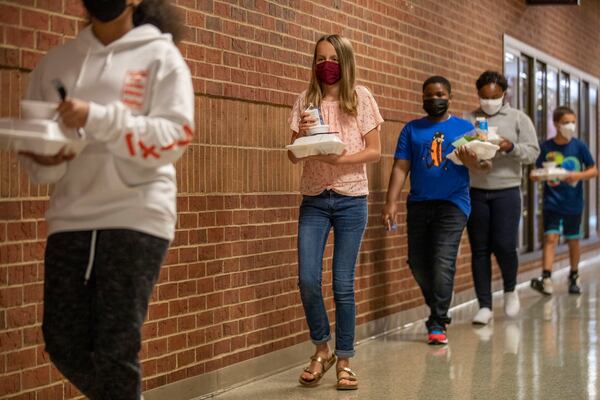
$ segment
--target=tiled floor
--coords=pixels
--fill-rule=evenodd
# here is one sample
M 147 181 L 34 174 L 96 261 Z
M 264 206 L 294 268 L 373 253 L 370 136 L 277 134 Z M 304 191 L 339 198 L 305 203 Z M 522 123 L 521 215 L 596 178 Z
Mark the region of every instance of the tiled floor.
M 216 396 L 218 400 L 364 399 L 368 400 L 389 399 L 430 399 L 435 400 L 468 399 L 570 400 L 581 399 L 595 400 L 600 398 L 599 326 L 600 262 L 581 270 L 584 295 L 576 296 L 566 294 L 566 275 L 562 274 L 555 278 L 555 296 L 545 297 L 524 286 L 520 290 L 522 310 L 517 318 L 509 319 L 504 316 L 500 298 L 495 303 L 495 321 L 491 326 L 477 328 L 469 322 L 476 309 L 474 301 L 453 311 L 454 322 L 449 331 L 450 345 L 443 347 L 430 347 L 425 344 L 425 331 L 421 322 L 357 346 L 357 355 L 352 364 L 360 379 L 360 389 L 353 392 L 339 392 L 334 389 L 335 375 L 332 368 L 319 386 L 309 390 L 296 383 L 301 367 L 295 368 Z

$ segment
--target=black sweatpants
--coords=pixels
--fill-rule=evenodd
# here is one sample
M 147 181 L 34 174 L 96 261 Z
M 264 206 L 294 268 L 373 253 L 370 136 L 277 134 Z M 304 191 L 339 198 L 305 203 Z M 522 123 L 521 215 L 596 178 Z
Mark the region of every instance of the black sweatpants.
M 471 196 L 472 212 L 467 225 L 472 254 L 472 272 L 475 289 L 480 307 L 486 307 L 492 310 L 492 266 L 491 255 L 494 254 L 498 262 L 502 275 L 505 293 L 514 291 L 517 283 L 518 259 L 517 249 L 518 243 L 518 232 L 521 213 L 521 198 L 520 187 L 501 190 L 491 190 L 471 189 Z
M 52 361 L 64 376 L 76 386 L 84 395 L 93 400 L 139 400 L 141 395 L 141 377 L 138 353 L 141 347 L 141 328 L 145 318 L 152 289 L 159 275 L 160 268 L 168 247 L 167 240 L 131 230 L 99 230 L 56 233 L 48 236 L 45 259 L 43 334 L 47 351 Z M 84 283 L 86 270 L 91 257 L 93 234 L 95 241 L 92 270 L 89 281 Z

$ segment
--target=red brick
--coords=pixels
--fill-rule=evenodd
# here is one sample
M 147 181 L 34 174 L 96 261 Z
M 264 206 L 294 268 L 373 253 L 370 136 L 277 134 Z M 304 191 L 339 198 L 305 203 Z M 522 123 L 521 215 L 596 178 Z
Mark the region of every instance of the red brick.
M 7 27 L 5 30 L 5 43 L 12 46 L 27 48 L 34 48 L 34 32 L 30 30 L 20 29 L 19 28 Z
M 36 348 L 28 348 L 30 349 L 21 350 L 13 352 L 7 354 L 7 371 L 9 372 L 21 370 L 34 367 L 36 364 Z
M 43 366 L 33 369 L 23 371 L 22 380 L 22 388 L 25 390 L 32 389 L 38 387 L 47 385 L 50 381 L 50 366 Z
M 7 224 L 7 231 L 8 241 L 16 241 L 31 240 L 36 239 L 36 222 L 16 222 Z
M 21 373 L 15 373 L 8 375 L 3 375 L 0 381 L 0 397 L 5 398 L 9 395 L 18 393 L 20 389 L 21 383 Z
M 71 36 L 75 36 L 76 32 L 76 21 L 69 18 L 65 18 L 53 15 L 51 18 L 51 30 L 56 33 L 63 35 Z
M 26 27 L 47 31 L 49 28 L 49 23 L 50 19 L 48 14 L 41 12 L 28 9 L 22 9 L 21 14 L 22 24 Z
M 19 220 L 21 217 L 21 203 L 16 201 L 0 201 L 0 220 Z

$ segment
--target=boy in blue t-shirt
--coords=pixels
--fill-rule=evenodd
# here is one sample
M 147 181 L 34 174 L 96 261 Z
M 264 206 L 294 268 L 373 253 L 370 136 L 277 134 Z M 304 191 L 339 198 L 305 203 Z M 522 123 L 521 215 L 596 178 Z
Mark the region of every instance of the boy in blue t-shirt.
M 427 322 L 429 344 L 447 344 L 446 328 L 451 320 L 448 313 L 453 291 L 456 258 L 462 234 L 470 212 L 469 181 L 469 170 L 483 171 L 491 169 L 491 161 L 480 162 L 474 153 L 463 147 L 457 149 L 457 156 L 465 166 L 458 166 L 446 157 L 456 149 L 451 145 L 455 140 L 474 130 L 470 122 L 450 115 L 448 110 L 451 99 L 451 86 L 448 80 L 437 75 L 426 80 L 423 86 L 423 107 L 428 116 L 409 122 L 401 132 L 395 155 L 395 161 L 389 183 L 386 201 L 382 214 L 383 223 L 391 230 L 398 214 L 397 201 L 410 171 L 410 191 L 407 206 L 408 262 L 414 277 L 421 289 L 431 313 Z
M 569 277 L 569 293 L 576 294 L 581 293 L 578 278 L 578 265 L 580 257 L 579 240 L 581 236 L 580 228 L 583 210 L 583 180 L 588 180 L 597 176 L 598 172 L 591 154 L 586 144 L 574 137 L 575 131 L 576 116 L 569 107 L 559 107 L 554 111 L 553 118 L 557 133 L 555 138 L 545 141 L 541 146 L 541 152 L 536 162 L 536 167 L 541 168 L 544 162 L 551 161 L 555 162 L 557 167 L 561 167 L 571 172 L 563 181 L 556 180 L 548 181 L 544 184 L 543 205 L 544 242 L 543 249 L 543 267 L 542 276 L 531 281 L 531 287 L 541 293 L 549 295 L 553 293 L 551 274 L 555 253 L 555 247 L 562 232 L 568 243 L 571 269 Z M 531 180 L 538 180 L 532 174 Z

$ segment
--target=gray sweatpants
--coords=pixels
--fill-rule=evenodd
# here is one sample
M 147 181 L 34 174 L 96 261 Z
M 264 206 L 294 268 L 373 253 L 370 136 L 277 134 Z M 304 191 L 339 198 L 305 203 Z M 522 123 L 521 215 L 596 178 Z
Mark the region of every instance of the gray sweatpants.
M 91 400 L 139 400 L 141 395 L 141 377 L 138 353 L 141 347 L 141 330 L 146 314 L 150 297 L 168 246 L 167 240 L 130 230 L 98 230 L 96 235 L 93 265 L 89 281 L 84 284 L 86 268 L 90 259 L 92 231 L 65 232 L 50 235 L 47 240 L 45 263 L 43 333 L 48 354 L 60 372 Z

